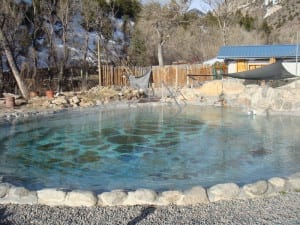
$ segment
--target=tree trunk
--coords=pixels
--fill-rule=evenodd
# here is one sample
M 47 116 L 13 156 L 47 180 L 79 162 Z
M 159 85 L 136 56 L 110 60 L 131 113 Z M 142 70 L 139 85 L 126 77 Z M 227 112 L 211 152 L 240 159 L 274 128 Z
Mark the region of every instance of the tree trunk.
M 158 45 L 158 58 L 159 66 L 163 66 L 164 65 L 163 54 L 163 45 L 164 44 L 160 43 Z
M 222 19 L 221 20 L 220 16 L 217 17 L 218 21 L 219 27 L 222 33 L 222 35 L 223 45 L 226 46 L 227 44 L 227 24 L 225 20 L 223 22 Z
M 3 81 L 4 83 L 3 76 L 3 69 L 2 64 L 3 66 L 2 61 L 2 57 L 0 57 L 0 97 L 2 92 L 3 92 L 4 85 Z
M 161 33 L 160 29 L 156 28 L 157 33 L 159 42 L 158 41 L 157 48 L 157 54 L 159 66 L 164 66 L 163 51 L 163 46 L 165 43 L 165 39 L 162 37 L 164 36 L 162 32 Z
M 8 44 L 8 42 L 4 34 L 2 29 L 0 27 L 0 44 L 2 44 L 2 46 L 5 52 L 9 65 L 14 76 L 16 80 L 18 86 L 21 92 L 22 96 L 26 99 L 28 99 L 28 91 L 24 82 L 24 81 L 21 76 L 18 68 L 15 61 L 11 50 Z
M 223 43 L 224 46 L 227 46 L 227 36 L 226 27 L 223 27 L 222 29 Z
M 64 62 L 61 62 L 60 64 L 58 77 L 58 81 L 57 92 L 59 93 L 63 91 L 63 85 L 64 81 L 63 83 L 64 74 L 65 66 Z

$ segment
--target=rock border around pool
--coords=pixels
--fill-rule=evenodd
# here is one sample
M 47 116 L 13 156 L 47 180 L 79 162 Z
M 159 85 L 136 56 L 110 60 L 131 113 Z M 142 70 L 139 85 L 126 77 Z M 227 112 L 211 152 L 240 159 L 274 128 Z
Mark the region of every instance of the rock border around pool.
M 0 182 L 0 204 L 38 204 L 52 206 L 65 206 L 76 207 L 83 206 L 87 207 L 96 206 L 120 206 L 143 205 L 167 205 L 171 204 L 180 205 L 193 205 L 201 203 L 209 203 L 223 200 L 246 199 L 273 196 L 279 194 L 283 194 L 287 192 L 300 192 L 300 172 L 299 172 L 285 178 L 277 177 L 270 178 L 269 180 L 261 180 L 251 184 L 247 184 L 241 187 L 234 183 L 230 183 L 218 184 L 206 189 L 201 186 L 197 186 L 185 191 L 171 190 L 158 193 L 149 189 L 139 189 L 127 192 L 122 190 L 115 190 L 108 192 L 104 192 L 97 195 L 94 192 L 81 190 L 73 190 L 68 192 L 62 190 L 49 188 L 36 191 L 31 191 L 23 187 L 17 187 L 11 184 Z

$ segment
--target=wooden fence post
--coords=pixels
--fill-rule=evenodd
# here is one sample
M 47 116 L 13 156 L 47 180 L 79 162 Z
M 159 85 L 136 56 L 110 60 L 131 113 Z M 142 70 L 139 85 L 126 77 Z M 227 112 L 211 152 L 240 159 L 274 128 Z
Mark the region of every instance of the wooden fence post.
M 178 86 L 178 65 L 176 65 L 176 77 L 175 80 L 176 78 L 175 82 L 175 86 L 177 90 Z
M 189 78 L 190 77 L 186 76 L 186 84 L 188 88 L 189 86 Z M 189 65 L 186 65 L 186 75 L 190 74 L 189 73 Z
M 101 65 L 100 50 L 100 39 L 98 39 L 98 68 L 99 82 L 99 86 L 102 86 L 102 78 L 101 69 Z

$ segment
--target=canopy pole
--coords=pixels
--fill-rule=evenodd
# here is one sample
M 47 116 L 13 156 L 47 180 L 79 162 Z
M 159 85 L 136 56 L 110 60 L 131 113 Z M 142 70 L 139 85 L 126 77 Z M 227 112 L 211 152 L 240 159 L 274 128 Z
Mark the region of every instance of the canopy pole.
M 101 52 L 100 45 L 100 38 L 98 38 L 97 48 L 98 56 L 98 72 L 99 86 L 102 86 L 102 74 L 101 67 L 101 63 L 100 50 Z
M 299 47 L 299 33 L 297 30 L 297 37 L 296 52 L 296 74 L 298 77 L 298 61 Z

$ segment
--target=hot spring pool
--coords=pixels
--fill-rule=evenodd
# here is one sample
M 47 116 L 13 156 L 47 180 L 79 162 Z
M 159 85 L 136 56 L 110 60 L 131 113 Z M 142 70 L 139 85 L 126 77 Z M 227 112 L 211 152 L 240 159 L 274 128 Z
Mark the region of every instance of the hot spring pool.
M 171 189 L 187 189 L 197 185 L 207 187 L 220 183 L 234 182 L 240 185 L 251 182 L 276 176 L 285 176 L 300 171 L 300 117 L 284 116 L 249 116 L 234 109 L 211 108 L 196 106 L 188 106 L 178 113 L 176 108 L 165 106 L 145 106 L 136 108 L 107 110 L 96 109 L 59 113 L 48 117 L 36 118 L 12 124 L 4 123 L 0 124 L 0 175 L 5 181 L 17 185 L 21 185 L 33 190 L 50 187 L 91 190 L 97 192 L 118 189 L 132 190 L 140 188 L 148 188 L 159 191 Z

